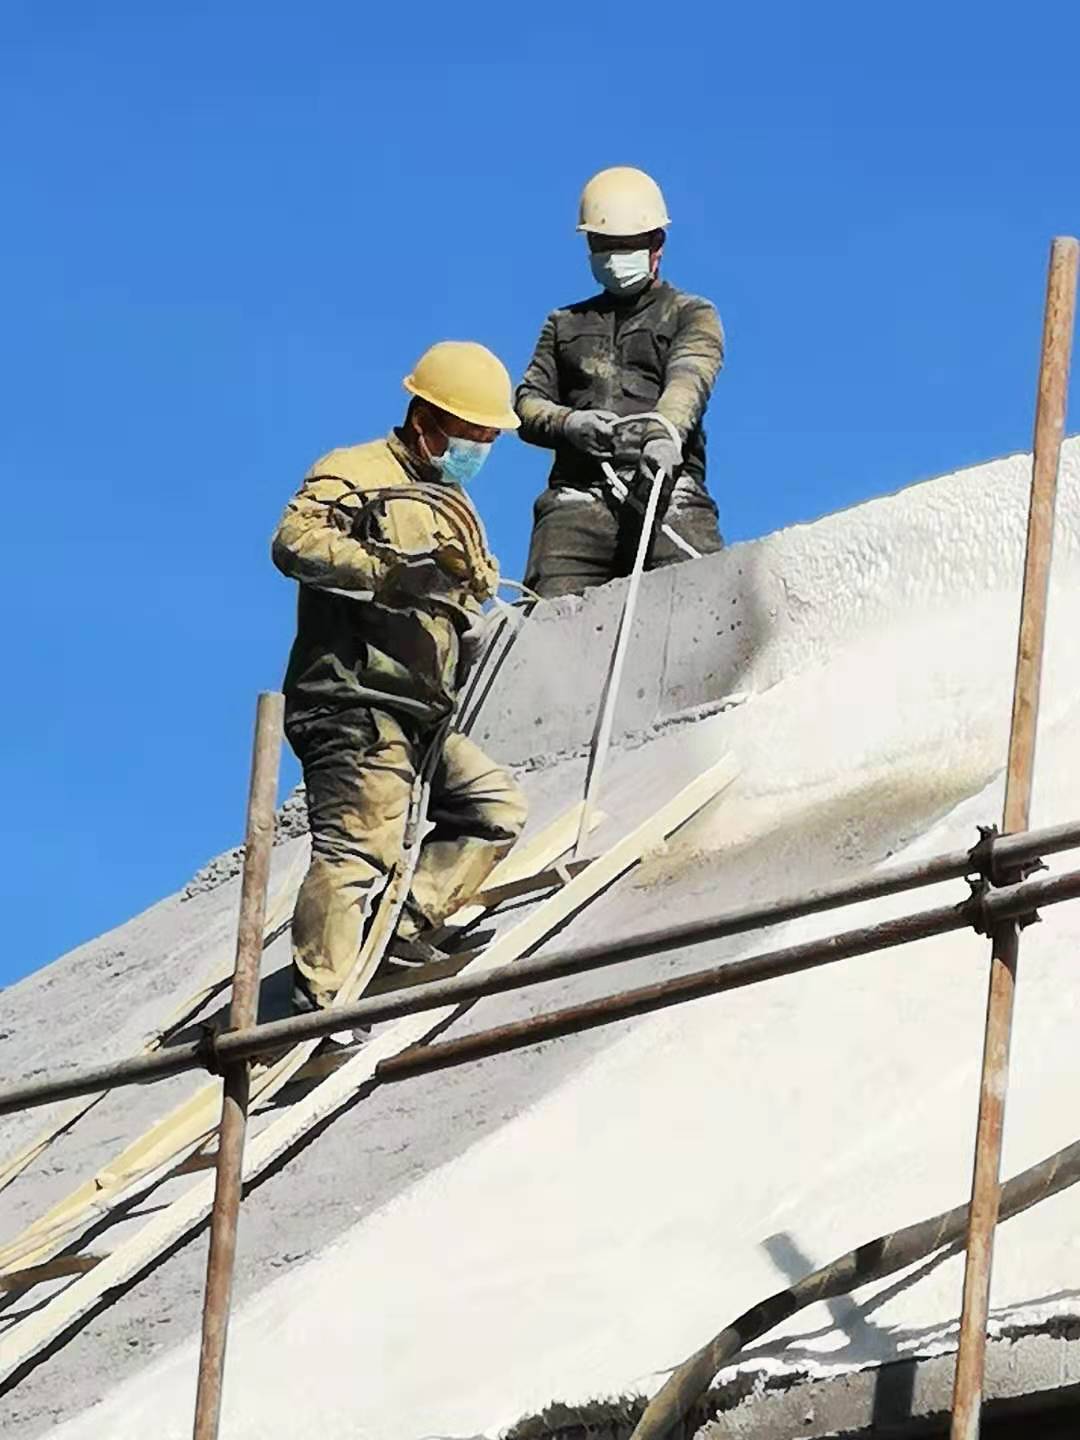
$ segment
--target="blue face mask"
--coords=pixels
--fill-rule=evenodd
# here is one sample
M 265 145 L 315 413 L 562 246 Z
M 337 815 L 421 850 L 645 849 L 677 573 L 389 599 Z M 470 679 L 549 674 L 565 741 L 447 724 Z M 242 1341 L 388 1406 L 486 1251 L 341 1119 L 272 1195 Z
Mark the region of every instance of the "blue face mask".
M 607 291 L 616 295 L 632 295 L 642 290 L 652 277 L 651 255 L 648 249 L 629 251 L 594 252 L 590 254 L 590 262 L 594 279 Z
M 465 486 L 475 477 L 485 463 L 492 448 L 492 443 L 486 443 L 448 436 L 446 449 L 441 456 L 431 456 L 431 463 L 445 481 Z

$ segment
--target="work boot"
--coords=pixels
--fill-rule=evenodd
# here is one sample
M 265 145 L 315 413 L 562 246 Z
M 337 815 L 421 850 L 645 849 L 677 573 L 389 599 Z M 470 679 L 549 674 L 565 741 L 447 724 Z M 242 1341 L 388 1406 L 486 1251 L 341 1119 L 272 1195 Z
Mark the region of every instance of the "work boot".
M 391 964 L 403 968 L 417 968 L 449 959 L 448 952 L 417 936 L 410 937 L 399 933 L 392 938 L 388 946 L 386 958 Z
M 380 979 L 403 970 L 415 969 L 445 960 L 447 956 L 446 952 L 423 937 L 427 934 L 435 933 L 435 928 L 409 898 L 405 903 L 400 914 L 394 933 L 389 942 L 377 972 Z
M 320 1008 L 309 988 L 303 975 L 294 966 L 293 973 L 292 998 L 293 1013 L 296 1015 L 313 1013 Z
M 313 997 L 301 973 L 294 969 L 292 998 L 293 1012 L 297 1015 L 314 1013 L 322 1008 Z M 353 1047 L 364 1043 L 371 1037 L 371 1026 L 357 1026 L 350 1029 L 344 1029 L 322 1037 L 322 1042 L 341 1047 Z

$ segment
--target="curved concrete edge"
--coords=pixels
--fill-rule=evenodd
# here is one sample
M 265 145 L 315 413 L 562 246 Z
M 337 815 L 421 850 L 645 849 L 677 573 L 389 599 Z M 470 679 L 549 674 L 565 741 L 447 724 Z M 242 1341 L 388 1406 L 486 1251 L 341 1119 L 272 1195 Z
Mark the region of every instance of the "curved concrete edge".
M 965 469 L 711 556 L 645 576 L 616 721 L 616 737 L 646 728 L 671 714 L 742 691 L 760 692 L 817 662 L 837 647 L 920 610 L 978 602 L 980 596 L 1012 588 L 1020 592 L 1031 467 L 1031 455 L 1020 454 Z M 625 580 L 586 593 L 540 604 L 525 624 L 480 713 L 473 735 L 506 763 L 525 764 L 540 750 L 549 755 L 576 750 L 589 740 L 624 598 Z M 1080 437 L 1072 437 L 1063 448 L 1055 541 L 1055 570 L 1080 563 Z
M 897 1360 L 878 1366 L 815 1380 L 786 1376 L 722 1414 L 696 1432 L 695 1440 L 812 1440 L 818 1437 L 921 1434 L 948 1435 L 956 1352 Z M 1008 1324 L 987 1344 L 984 1429 L 1010 1436 L 1076 1433 L 1072 1428 L 1043 1431 L 1036 1417 L 1064 1417 L 1073 1428 L 1080 1413 L 1080 1317 L 1064 1316 L 1034 1324 Z

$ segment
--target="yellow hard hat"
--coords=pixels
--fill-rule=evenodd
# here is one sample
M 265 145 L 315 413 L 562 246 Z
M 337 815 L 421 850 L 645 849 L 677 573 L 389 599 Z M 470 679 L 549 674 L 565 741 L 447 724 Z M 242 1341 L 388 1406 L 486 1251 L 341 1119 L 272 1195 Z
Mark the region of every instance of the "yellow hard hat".
M 667 227 L 671 224 L 663 195 L 657 183 L 647 173 L 632 167 L 619 166 L 603 170 L 592 177 L 584 187 L 580 201 L 578 231 L 614 236 L 631 236 Z
M 403 384 L 410 393 L 463 420 L 477 425 L 505 430 L 518 429 L 520 422 L 513 409 L 511 377 L 501 361 L 487 348 L 475 342 L 443 341 L 432 346 L 423 354 Z

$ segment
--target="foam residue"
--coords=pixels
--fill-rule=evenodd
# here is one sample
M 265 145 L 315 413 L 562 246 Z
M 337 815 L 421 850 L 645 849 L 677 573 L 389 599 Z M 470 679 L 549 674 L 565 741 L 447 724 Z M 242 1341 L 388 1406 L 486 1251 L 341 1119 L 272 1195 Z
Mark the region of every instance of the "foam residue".
M 633 1024 L 524 1110 L 360 1220 L 340 1241 L 267 1285 L 233 1317 L 223 1433 L 236 1440 L 316 1433 L 326 1440 L 490 1435 L 551 1402 L 655 1390 L 668 1370 L 748 1306 L 855 1245 L 961 1202 L 968 1190 L 985 998 L 986 941 L 965 931 L 663 1012 Z M 863 566 L 831 602 L 821 583 L 814 604 L 835 604 L 832 628 L 818 623 L 810 652 L 799 658 L 792 621 L 744 703 L 613 757 L 623 790 L 677 752 L 689 773 L 729 749 L 743 766 L 738 783 L 646 866 L 630 899 L 655 921 L 716 904 L 738 856 L 755 894 L 790 893 L 818 879 L 827 849 L 831 878 L 894 851 L 893 861 L 971 845 L 977 823 L 999 818 L 1017 611 L 1014 562 L 1000 563 L 992 519 L 949 553 L 950 586 L 942 588 L 942 557 L 897 575 L 911 538 L 898 532 L 891 551 L 882 509 L 827 521 L 829 553 L 838 553 L 844 525 Z M 1024 936 L 1004 1167 L 1011 1174 L 1077 1138 L 1080 906 L 1058 906 Z M 948 1347 L 959 1306 L 961 1260 L 954 1256 L 797 1315 L 743 1363 L 793 1373 L 830 1373 Z M 1068 1311 L 1080 1290 L 1080 1194 L 1068 1191 L 1007 1223 L 1000 1231 L 992 1299 L 998 1318 Z M 1061 553 L 1051 611 L 1034 822 L 1044 825 L 1080 816 L 1080 766 L 1076 765 L 1080 647 L 1070 611 L 1077 578 L 1070 549 Z M 191 1337 L 55 1433 L 59 1440 L 178 1440 L 189 1433 L 197 1347 Z M 949 887 L 818 916 L 769 932 L 771 946 L 962 897 Z M 814 587 L 813 526 L 788 588 Z M 701 896 L 687 881 L 690 857 L 704 865 L 715 894 Z M 751 954 L 762 942 L 749 936 L 723 953 Z M 928 535 L 936 503 L 925 492 L 920 505 Z

